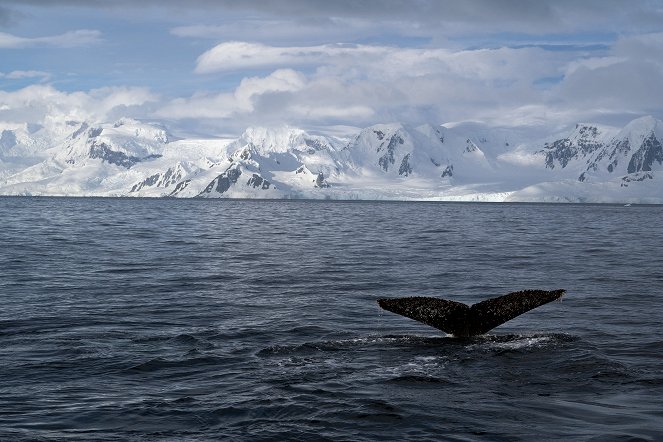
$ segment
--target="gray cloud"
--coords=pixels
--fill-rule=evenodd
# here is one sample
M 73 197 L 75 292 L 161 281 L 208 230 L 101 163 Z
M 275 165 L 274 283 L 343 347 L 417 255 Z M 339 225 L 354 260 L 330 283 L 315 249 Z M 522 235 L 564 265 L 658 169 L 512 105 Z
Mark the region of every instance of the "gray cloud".
M 34 37 L 30 38 L 17 36 L 10 34 L 0 32 L 0 48 L 5 49 L 10 49 L 41 46 L 60 47 L 76 47 L 89 45 L 98 42 L 101 36 L 101 32 L 94 30 L 77 30 L 67 32 L 63 34 L 43 37 Z
M 663 87 L 659 81 L 663 76 L 663 70 L 660 65 L 646 60 L 629 60 L 605 66 L 601 66 L 594 69 L 586 68 L 578 69 L 568 76 L 555 93 L 556 98 L 578 108 L 589 107 L 597 109 L 654 111 L 660 108 L 663 101 Z
M 0 26 L 8 26 L 14 21 L 16 13 L 14 11 L 3 6 L 0 6 Z
M 149 7 L 162 10 L 175 8 L 193 13 L 212 14 L 219 13 L 256 14 L 261 17 L 301 18 L 306 17 L 339 17 L 369 20 L 404 21 L 434 28 L 441 28 L 451 32 L 523 32 L 536 34 L 596 30 L 605 32 L 616 29 L 634 31 L 656 30 L 663 19 L 663 7 L 661 3 L 644 0 L 634 0 L 626 2 L 619 0 L 549 0 L 545 1 L 507 0 L 345 0 L 249 0 L 245 1 L 227 0 L 189 0 L 185 2 L 178 0 L 117 0 L 110 2 L 106 0 L 4 0 L 7 5 L 20 6 L 47 7 L 70 6 L 121 11 L 129 9 Z

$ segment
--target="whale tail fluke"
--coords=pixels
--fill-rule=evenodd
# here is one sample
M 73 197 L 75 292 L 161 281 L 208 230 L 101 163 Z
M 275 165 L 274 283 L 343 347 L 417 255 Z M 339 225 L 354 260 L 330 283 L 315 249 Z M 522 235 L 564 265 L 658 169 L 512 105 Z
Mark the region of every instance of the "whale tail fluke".
M 536 290 L 526 290 L 512 293 L 480 302 L 471 306 L 458 302 L 429 297 L 384 298 L 377 301 L 380 307 L 391 312 L 402 315 L 456 336 L 471 336 L 483 334 L 496 327 L 528 311 L 562 297 L 565 291 L 561 289 L 552 291 Z

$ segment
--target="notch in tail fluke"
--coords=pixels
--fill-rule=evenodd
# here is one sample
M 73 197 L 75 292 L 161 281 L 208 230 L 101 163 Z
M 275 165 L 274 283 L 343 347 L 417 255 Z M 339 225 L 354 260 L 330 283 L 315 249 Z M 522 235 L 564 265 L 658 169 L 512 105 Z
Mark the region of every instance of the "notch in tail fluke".
M 500 325 L 528 311 L 562 297 L 566 290 L 561 289 L 552 291 L 536 290 L 526 290 L 512 293 L 480 302 L 471 306 L 458 302 L 429 297 L 384 298 L 377 301 L 381 308 L 402 315 L 456 336 L 471 336 L 483 334 Z

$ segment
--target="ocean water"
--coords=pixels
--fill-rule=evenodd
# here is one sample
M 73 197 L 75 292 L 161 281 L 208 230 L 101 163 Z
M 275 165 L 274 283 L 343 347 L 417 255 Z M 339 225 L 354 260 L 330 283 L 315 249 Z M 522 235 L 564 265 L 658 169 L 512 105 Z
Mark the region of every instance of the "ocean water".
M 437 440 L 662 440 L 663 434 L 663 206 L 485 204 L 137 199 L 0 198 L 0 440 Z M 376 298 L 418 295 L 444 297 L 469 304 L 517 290 L 566 288 L 566 297 L 525 314 L 480 337 L 460 339 L 378 308 Z

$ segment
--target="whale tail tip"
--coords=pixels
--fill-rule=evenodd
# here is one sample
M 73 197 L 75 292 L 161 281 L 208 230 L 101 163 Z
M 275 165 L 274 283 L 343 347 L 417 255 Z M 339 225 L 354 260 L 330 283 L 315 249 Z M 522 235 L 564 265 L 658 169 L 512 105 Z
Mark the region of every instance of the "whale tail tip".
M 421 322 L 455 336 L 471 336 L 483 334 L 504 323 L 526 312 L 542 305 L 561 298 L 565 293 L 564 288 L 550 291 L 538 290 L 525 290 L 512 293 L 480 302 L 471 306 L 458 302 L 437 298 L 427 297 L 382 298 L 377 300 L 380 307 L 386 310 Z

